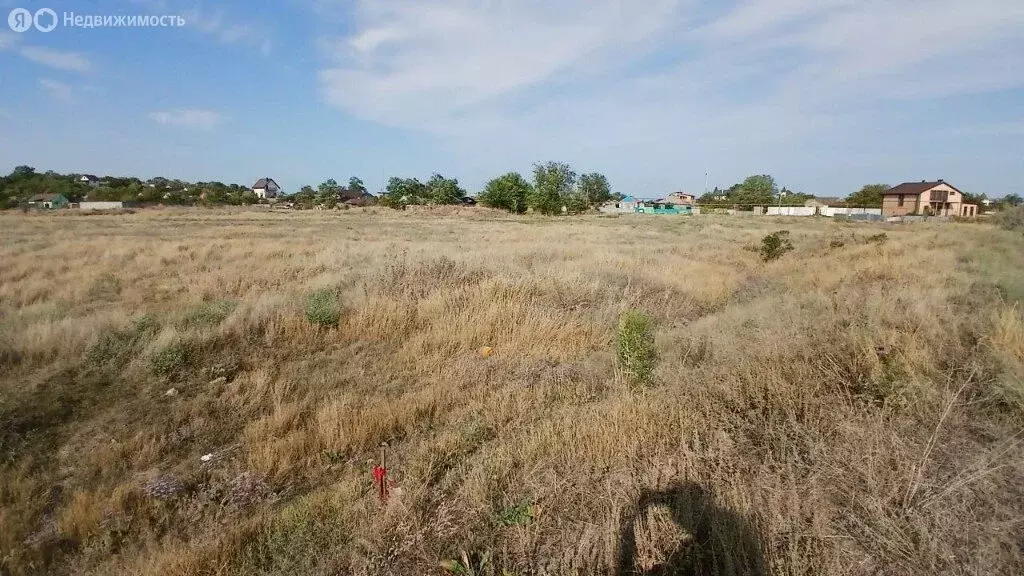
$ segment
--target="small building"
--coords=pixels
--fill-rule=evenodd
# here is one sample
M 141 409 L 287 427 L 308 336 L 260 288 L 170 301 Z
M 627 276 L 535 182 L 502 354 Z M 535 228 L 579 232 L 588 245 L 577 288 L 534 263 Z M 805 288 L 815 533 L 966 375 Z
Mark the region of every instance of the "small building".
M 376 201 L 376 197 L 370 193 L 357 189 L 341 188 L 338 194 L 338 199 L 339 203 L 351 206 L 365 206 L 374 204 Z
M 941 179 L 936 181 L 925 181 L 899 184 L 883 193 L 882 216 L 889 217 L 914 215 L 950 217 L 948 216 L 973 217 L 977 215 L 977 205 L 963 203 L 963 192 Z
M 613 200 L 606 202 L 598 208 L 599 211 L 605 213 L 633 213 L 637 211 L 638 202 L 633 196 L 626 196 L 618 200 Z
M 681 191 L 677 191 L 669 194 L 668 196 L 660 201 L 666 204 L 679 205 L 693 205 L 695 202 L 695 196 Z
M 635 212 L 645 214 L 688 215 L 693 214 L 693 205 L 687 205 L 667 203 L 663 201 L 645 201 L 639 203 Z
M 257 197 L 261 199 L 276 199 L 281 193 L 281 189 L 277 183 L 271 178 L 261 178 L 253 185 L 252 190 Z
M 59 209 L 68 207 L 69 203 L 67 198 L 60 194 L 37 194 L 30 197 L 27 201 L 29 207 L 40 209 Z
M 89 174 L 83 174 L 78 177 L 77 181 L 80 183 L 85 184 L 91 187 L 96 187 L 100 186 L 101 182 L 99 178 L 95 175 Z

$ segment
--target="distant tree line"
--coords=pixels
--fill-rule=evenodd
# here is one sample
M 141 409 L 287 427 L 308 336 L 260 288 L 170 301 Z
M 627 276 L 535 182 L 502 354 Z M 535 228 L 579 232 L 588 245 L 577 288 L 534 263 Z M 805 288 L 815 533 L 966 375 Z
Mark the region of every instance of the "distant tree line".
M 698 198 L 698 204 L 705 205 L 736 205 L 746 207 L 782 204 L 787 205 L 802 205 L 808 200 L 814 198 L 813 195 L 791 190 L 785 187 L 780 188 L 772 175 L 754 175 L 748 177 L 743 181 L 723 190 L 717 187 L 711 191 L 707 192 Z
M 705 205 L 738 206 L 748 208 L 759 205 L 766 206 L 778 204 L 787 205 L 801 205 L 816 196 L 790 190 L 784 187 L 780 189 L 771 175 L 753 175 L 723 191 L 717 187 L 699 197 L 698 204 Z M 848 206 L 855 207 L 878 208 L 882 206 L 883 194 L 892 187 L 887 184 L 868 184 L 847 196 L 843 201 Z M 998 209 L 1020 205 L 1023 201 L 1019 195 L 1011 194 L 997 200 L 992 200 L 990 208 Z M 988 197 L 984 194 L 963 192 L 964 203 L 983 206 Z
M 160 177 L 143 180 L 132 177 L 103 177 L 97 187 L 78 180 L 81 175 L 52 172 L 40 173 L 30 166 L 18 166 L 9 175 L 0 177 L 0 209 L 16 208 L 34 195 L 46 193 L 62 194 L 71 202 L 92 201 L 119 201 L 171 205 L 247 205 L 262 201 L 247 186 L 217 182 L 190 182 Z M 608 179 L 597 172 L 578 175 L 566 162 L 535 163 L 530 180 L 517 172 L 510 172 L 490 180 L 475 199 L 482 205 L 520 214 L 529 210 L 543 214 L 580 213 L 622 196 L 612 192 Z M 325 207 L 332 208 L 348 199 L 358 198 L 396 208 L 412 205 L 437 205 L 470 203 L 473 199 L 457 180 L 436 173 L 424 182 L 416 178 L 391 177 L 377 197 L 370 194 L 360 177 L 351 176 L 346 188 L 333 179 L 328 179 L 315 188 L 308 185 L 291 195 L 282 195 L 281 199 L 301 208 Z M 699 197 L 698 204 L 749 207 L 757 205 L 801 205 L 815 196 L 779 186 L 771 175 L 753 175 L 724 190 L 717 187 Z M 881 207 L 884 192 L 891 187 L 886 184 L 868 184 L 844 198 L 847 205 L 859 207 Z M 991 210 L 1018 206 L 1024 203 L 1019 195 L 1011 194 L 991 201 Z M 983 206 L 987 195 L 963 192 L 964 202 Z
M 159 177 L 143 180 L 132 177 L 103 177 L 98 186 L 79 181 L 80 175 L 52 172 L 38 173 L 34 168 L 27 166 L 18 166 L 8 175 L 0 178 L 0 209 L 16 208 L 33 196 L 39 194 L 61 194 L 71 202 L 92 201 L 117 201 L 172 205 L 241 205 L 257 203 L 258 199 L 248 187 L 237 184 L 226 184 L 219 182 L 189 182 Z

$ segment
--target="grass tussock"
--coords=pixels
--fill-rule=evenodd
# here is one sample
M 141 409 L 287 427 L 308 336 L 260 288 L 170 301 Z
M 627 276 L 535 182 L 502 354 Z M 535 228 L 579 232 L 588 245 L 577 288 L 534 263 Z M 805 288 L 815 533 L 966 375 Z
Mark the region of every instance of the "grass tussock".
M 1020 504 L 1024 496 L 1024 236 L 986 224 L 930 223 L 900 226 L 806 220 L 782 235 L 765 220 L 739 217 L 545 219 L 472 210 L 367 210 L 321 213 L 172 209 L 114 216 L 0 214 L 0 568 L 0 574 L 192 575 L 307 574 L 1018 574 L 1024 571 Z M 387 442 L 390 498 L 380 502 L 370 472 Z
M 342 310 L 338 300 L 337 294 L 333 290 L 327 289 L 321 289 L 312 293 L 307 297 L 306 306 L 306 318 L 311 324 L 330 327 L 336 327 L 341 319 Z
M 627 377 L 632 384 L 638 386 L 648 385 L 651 381 L 656 357 L 655 341 L 652 319 L 641 311 L 630 310 L 623 315 L 619 325 L 617 340 L 618 359 Z

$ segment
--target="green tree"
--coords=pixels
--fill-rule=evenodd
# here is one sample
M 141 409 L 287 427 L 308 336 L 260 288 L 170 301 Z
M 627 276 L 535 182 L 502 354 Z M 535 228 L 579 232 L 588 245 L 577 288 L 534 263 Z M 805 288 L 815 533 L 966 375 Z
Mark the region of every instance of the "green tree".
M 534 164 L 534 186 L 527 199 L 529 207 L 542 214 L 556 214 L 561 213 L 563 207 L 571 203 L 571 199 L 574 193 L 577 176 L 568 164 L 556 162 Z
M 457 179 L 451 178 L 444 178 L 442 175 L 434 173 L 425 185 L 427 201 L 432 204 L 455 204 L 460 202 L 466 195 L 466 191 L 459 186 Z
M 34 168 L 26 165 L 22 165 L 14 168 L 14 169 L 9 177 L 13 180 L 28 178 L 32 177 L 36 174 Z
M 338 202 L 341 188 L 334 179 L 329 179 L 319 185 L 316 196 L 316 203 L 332 209 Z
M 479 201 L 486 206 L 507 210 L 514 213 L 520 213 L 525 212 L 527 205 L 527 197 L 531 194 L 532 186 L 518 172 L 511 172 L 490 180 L 479 197 Z
M 773 177 L 769 175 L 757 175 L 749 177 L 729 191 L 730 201 L 737 204 L 746 205 L 765 205 L 775 203 L 779 190 Z
M 310 185 L 305 185 L 296 193 L 290 199 L 297 205 L 303 208 L 310 208 L 315 204 L 317 195 L 316 191 Z
M 368 193 L 363 181 L 359 178 L 355 176 L 351 176 L 349 180 L 348 187 L 349 191 L 350 190 L 358 191 L 364 194 Z
M 883 193 L 891 188 L 886 184 L 870 184 L 864 186 L 859 190 L 849 195 L 846 200 L 849 205 L 859 207 L 877 208 L 882 206 Z
M 1010 194 L 1003 197 L 1000 203 L 1003 207 L 1015 207 L 1021 205 L 1024 201 L 1019 194 Z
M 588 207 L 592 207 L 607 201 L 612 198 L 611 188 L 606 177 L 599 173 L 582 174 L 579 179 L 579 193 L 585 200 Z
M 427 195 L 427 190 L 425 185 L 415 178 L 403 178 L 393 177 L 388 180 L 382 200 L 385 205 L 395 207 L 399 207 L 410 204 L 420 204 L 426 201 Z

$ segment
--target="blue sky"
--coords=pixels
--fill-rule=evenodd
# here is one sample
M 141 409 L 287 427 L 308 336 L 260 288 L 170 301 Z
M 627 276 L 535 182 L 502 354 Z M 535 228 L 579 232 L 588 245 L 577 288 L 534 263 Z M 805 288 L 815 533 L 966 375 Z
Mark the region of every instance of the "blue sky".
M 601 171 L 619 192 L 652 197 L 675 189 L 702 192 L 707 170 L 711 185 L 726 187 L 753 173 L 771 173 L 784 186 L 816 195 L 845 195 L 868 183 L 944 178 L 967 191 L 1024 194 L 1024 3 L 1019 0 L 501 0 L 287 0 L 280 2 L 197 2 L 185 0 L 0 0 L 3 17 L 16 7 L 101 15 L 181 15 L 186 25 L 166 28 L 72 28 L 15 33 L 0 19 L 0 173 L 24 163 L 46 170 L 247 183 L 271 175 L 288 191 L 332 177 L 343 181 L 355 173 L 376 191 L 389 175 L 426 178 L 434 171 L 458 178 L 472 192 L 496 175 L 547 160 L 567 161 L 580 172 Z

